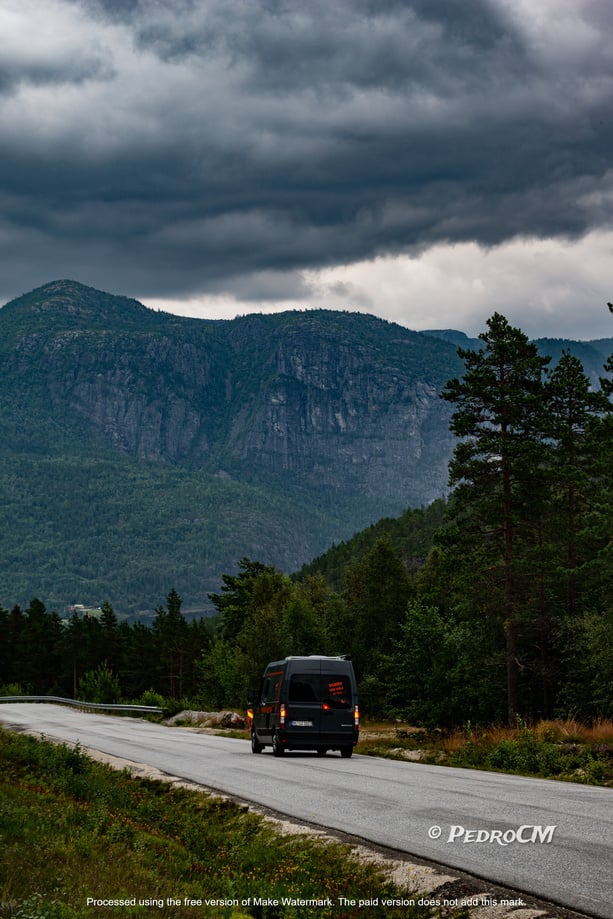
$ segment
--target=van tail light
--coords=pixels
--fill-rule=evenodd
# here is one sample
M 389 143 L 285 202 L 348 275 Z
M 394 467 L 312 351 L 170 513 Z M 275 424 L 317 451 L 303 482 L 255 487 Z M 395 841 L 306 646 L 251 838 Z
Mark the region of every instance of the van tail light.
M 279 712 L 279 727 L 281 728 L 285 727 L 286 721 L 286 708 L 285 704 L 281 704 Z
M 359 729 L 360 723 L 360 718 L 359 707 L 356 703 L 354 706 L 354 727 L 355 729 Z

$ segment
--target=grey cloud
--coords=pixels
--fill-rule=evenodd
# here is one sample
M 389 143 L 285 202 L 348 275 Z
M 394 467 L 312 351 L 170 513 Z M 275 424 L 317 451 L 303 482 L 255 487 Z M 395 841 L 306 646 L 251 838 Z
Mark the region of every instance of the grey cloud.
M 64 64 L 39 62 L 9 63 L 0 64 L 0 94 L 14 93 L 19 86 L 25 84 L 34 86 L 72 84 L 77 84 L 92 79 L 111 79 L 113 74 L 111 70 L 100 60 L 81 60 Z
M 105 271 L 114 288 L 129 294 L 180 296 L 194 291 L 234 292 L 242 297 L 285 296 L 272 273 L 286 279 L 290 297 L 301 291 L 295 280 L 300 269 L 400 252 L 416 252 L 438 241 L 476 240 L 487 247 L 519 235 L 579 236 L 593 227 L 611 225 L 613 64 L 603 36 L 612 24 L 611 5 L 598 1 L 560 5 L 568 18 L 553 24 L 563 39 L 558 45 L 501 1 L 411 0 L 317 0 L 313 3 L 224 0 L 132 3 L 92 0 L 77 4 L 65 2 L 66 10 L 79 10 L 73 28 L 86 28 L 91 55 L 76 61 L 54 56 L 52 66 L 23 49 L 23 71 L 32 83 L 72 81 L 70 106 L 63 97 L 28 95 L 16 64 L 6 72 L 12 95 L 24 93 L 24 106 L 0 100 L 0 116 L 12 126 L 0 140 L 0 188 L 11 205 L 2 212 L 3 260 L 6 295 L 50 277 L 74 276 L 74 264 L 95 284 Z M 24 283 L 23 272 L 34 263 L 49 274 Z M 20 246 L 31 258 L 20 260 Z
M 2 48 L 0 58 L 0 96 L 15 94 L 21 87 L 68 87 L 92 81 L 113 79 L 114 71 L 109 59 L 108 50 L 92 33 L 92 29 L 83 29 L 84 22 L 80 16 L 71 13 L 69 4 L 65 4 L 64 8 L 50 4 L 45 8 L 39 5 L 31 6 L 31 22 L 28 16 L 28 3 L 22 8 L 13 0 L 7 0 L 2 27 Z M 53 19 L 59 13 L 58 20 Z

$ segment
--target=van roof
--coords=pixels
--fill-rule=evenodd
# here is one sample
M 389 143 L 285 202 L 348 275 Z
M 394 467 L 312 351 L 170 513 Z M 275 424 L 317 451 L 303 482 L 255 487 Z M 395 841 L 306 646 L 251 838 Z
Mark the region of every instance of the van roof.
M 338 667 L 345 671 L 353 668 L 350 655 L 329 656 L 323 655 L 310 655 L 306 656 L 294 655 L 283 659 L 269 662 L 265 669 L 267 673 L 284 668 L 291 667 L 295 664 L 300 664 L 308 670 L 316 668 L 320 669 L 323 667 L 336 671 Z

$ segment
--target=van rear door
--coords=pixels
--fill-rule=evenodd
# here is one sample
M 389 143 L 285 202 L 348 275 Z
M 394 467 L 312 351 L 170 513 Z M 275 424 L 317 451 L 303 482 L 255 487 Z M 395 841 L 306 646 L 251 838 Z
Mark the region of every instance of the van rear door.
M 300 737 L 301 743 L 308 743 L 312 738 L 313 744 L 317 744 L 317 736 L 321 730 L 322 712 L 321 697 L 321 677 L 319 669 L 303 667 L 299 670 L 290 673 L 287 690 L 287 723 L 288 734 L 294 737 Z
M 346 737 L 348 745 L 352 743 L 354 728 L 354 693 L 351 679 L 348 672 L 329 672 L 323 664 L 321 678 L 321 707 L 322 711 L 321 730 L 324 740 L 327 735 L 331 741 L 338 743 L 340 738 Z

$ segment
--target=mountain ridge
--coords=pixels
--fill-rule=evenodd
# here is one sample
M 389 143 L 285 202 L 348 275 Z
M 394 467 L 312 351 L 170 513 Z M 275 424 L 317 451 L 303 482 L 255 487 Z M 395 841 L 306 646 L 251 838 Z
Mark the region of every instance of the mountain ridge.
M 120 609 L 154 608 L 173 585 L 190 605 L 205 604 L 207 592 L 218 589 L 220 576 L 246 554 L 290 572 L 381 517 L 399 514 L 407 507 L 428 504 L 447 491 L 447 464 L 454 443 L 448 428 L 449 408 L 438 396 L 447 379 L 463 372 L 455 344 L 369 315 L 329 310 L 294 310 L 276 314 L 251 314 L 231 320 L 190 319 L 150 309 L 139 302 L 62 279 L 42 286 L 0 308 L 0 496 L 14 525 L 0 534 L 0 573 L 5 592 L 0 603 L 27 602 L 35 595 L 56 606 L 85 601 L 90 605 L 109 600 Z

